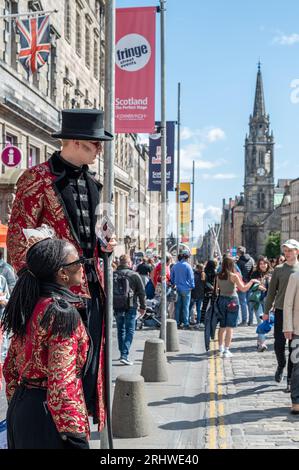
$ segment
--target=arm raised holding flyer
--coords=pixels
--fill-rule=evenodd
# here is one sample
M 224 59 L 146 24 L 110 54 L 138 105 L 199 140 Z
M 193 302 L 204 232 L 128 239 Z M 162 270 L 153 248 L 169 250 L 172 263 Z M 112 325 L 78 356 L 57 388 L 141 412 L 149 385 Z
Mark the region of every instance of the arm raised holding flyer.
M 114 248 L 117 244 L 115 237 L 115 228 L 110 219 L 106 216 L 104 216 L 100 223 L 96 223 L 96 234 L 98 239 L 99 239 L 101 246 L 101 250 L 104 252 L 108 252 L 108 253 L 112 252 Z

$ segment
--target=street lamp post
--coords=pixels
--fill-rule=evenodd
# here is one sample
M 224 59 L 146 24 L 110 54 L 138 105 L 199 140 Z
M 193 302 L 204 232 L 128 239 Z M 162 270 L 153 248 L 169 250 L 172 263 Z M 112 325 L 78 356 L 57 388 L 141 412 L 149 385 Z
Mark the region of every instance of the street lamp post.
M 165 81 L 165 19 L 164 17 L 166 0 L 160 0 L 160 17 L 161 39 L 161 207 L 161 256 L 161 282 L 162 286 L 161 299 L 161 321 L 160 336 L 164 341 L 166 348 L 166 270 L 166 216 L 167 196 L 166 173 L 166 104 Z

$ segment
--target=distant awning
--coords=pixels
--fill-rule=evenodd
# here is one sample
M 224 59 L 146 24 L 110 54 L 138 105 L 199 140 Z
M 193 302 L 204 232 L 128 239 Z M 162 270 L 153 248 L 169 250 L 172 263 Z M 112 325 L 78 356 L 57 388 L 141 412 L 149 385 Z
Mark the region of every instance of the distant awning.
M 6 246 L 6 242 L 7 236 L 8 226 L 3 224 L 0 224 L 0 248 L 5 248 Z

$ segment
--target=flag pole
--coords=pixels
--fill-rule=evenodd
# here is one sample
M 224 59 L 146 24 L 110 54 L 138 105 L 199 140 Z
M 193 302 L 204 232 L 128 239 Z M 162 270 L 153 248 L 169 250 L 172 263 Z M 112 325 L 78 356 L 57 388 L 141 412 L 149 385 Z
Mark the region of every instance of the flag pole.
M 181 229 L 180 224 L 180 127 L 181 121 L 180 123 L 181 97 L 181 84 L 179 81 L 178 86 L 178 108 L 177 113 L 178 111 L 177 124 L 177 183 L 176 187 L 177 191 L 176 197 L 177 207 L 177 237 L 176 235 L 177 241 L 177 258 L 179 254 L 180 238 Z
M 34 16 L 49 15 L 53 13 L 58 13 L 59 10 L 57 9 L 54 10 L 46 11 L 28 12 L 13 14 L 0 15 L 0 19 L 10 19 L 17 18 L 25 16 L 27 17 L 32 16 Z
M 166 207 L 167 203 L 166 164 L 166 104 L 165 81 L 165 19 L 164 15 L 165 11 L 165 0 L 160 0 L 160 24 L 161 32 L 160 30 L 161 38 L 161 206 L 162 204 L 161 213 L 161 282 L 162 286 L 161 299 L 161 318 L 160 337 L 164 342 L 166 351 L 166 314 L 167 310 L 166 291 Z

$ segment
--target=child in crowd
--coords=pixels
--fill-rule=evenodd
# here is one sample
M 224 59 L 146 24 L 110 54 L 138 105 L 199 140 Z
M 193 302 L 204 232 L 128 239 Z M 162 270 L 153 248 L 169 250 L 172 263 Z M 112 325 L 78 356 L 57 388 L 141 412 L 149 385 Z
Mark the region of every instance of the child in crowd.
M 258 261 L 256 268 L 253 272 L 251 276 L 252 279 L 258 279 L 260 282 L 260 284 L 255 284 L 250 290 L 248 296 L 249 318 L 249 324 L 252 325 L 253 323 L 253 314 L 255 314 L 258 326 L 261 322 L 261 318 L 264 312 L 264 300 L 267 294 L 268 289 L 270 281 L 271 269 L 270 263 L 267 258 L 261 256 Z M 267 347 L 265 343 L 266 338 L 264 334 L 258 334 L 257 343 L 257 348 L 258 352 L 263 352 L 267 350 Z

